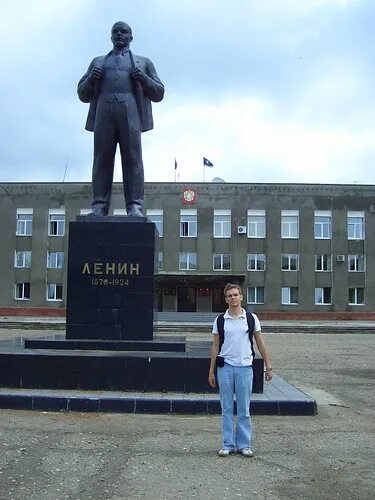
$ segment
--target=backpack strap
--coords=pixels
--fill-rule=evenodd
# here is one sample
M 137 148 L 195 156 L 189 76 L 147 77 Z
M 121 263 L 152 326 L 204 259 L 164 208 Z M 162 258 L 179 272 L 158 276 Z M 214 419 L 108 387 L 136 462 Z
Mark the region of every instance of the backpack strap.
M 246 312 L 246 316 L 248 327 L 249 340 L 250 342 L 252 355 L 253 357 L 253 361 L 255 358 L 255 353 L 253 345 L 253 340 L 254 326 L 255 324 L 253 315 L 249 312 Z
M 224 341 L 224 314 L 220 314 L 217 318 L 217 326 L 219 337 L 219 352 L 220 352 L 222 345 Z

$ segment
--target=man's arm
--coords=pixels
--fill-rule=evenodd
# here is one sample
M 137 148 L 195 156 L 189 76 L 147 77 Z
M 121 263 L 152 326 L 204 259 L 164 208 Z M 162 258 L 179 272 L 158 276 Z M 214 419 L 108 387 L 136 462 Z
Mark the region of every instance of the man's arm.
M 268 381 L 272 379 L 272 366 L 270 358 L 267 352 L 263 337 L 261 331 L 261 330 L 254 332 L 254 336 L 259 352 L 261 355 L 264 361 L 266 369 L 265 373 L 265 377 L 266 381 Z
M 132 75 L 134 79 L 142 84 L 143 90 L 144 95 L 154 102 L 159 102 L 163 99 L 164 95 L 164 86 L 161 81 L 152 62 L 149 59 L 145 58 L 145 72 L 141 67 L 137 66 L 132 70 Z
M 215 388 L 216 386 L 216 380 L 214 372 L 215 369 L 216 359 L 219 353 L 219 335 L 214 333 L 213 338 L 214 336 L 213 341 L 211 352 L 211 356 L 209 372 L 208 380 L 211 387 Z
M 97 81 L 101 78 L 103 71 L 101 67 L 96 64 L 97 60 L 98 59 L 94 59 L 90 64 L 89 68 L 85 74 L 80 80 L 78 84 L 77 91 L 79 98 L 82 102 L 88 103 L 92 100 L 94 96 L 95 88 Z

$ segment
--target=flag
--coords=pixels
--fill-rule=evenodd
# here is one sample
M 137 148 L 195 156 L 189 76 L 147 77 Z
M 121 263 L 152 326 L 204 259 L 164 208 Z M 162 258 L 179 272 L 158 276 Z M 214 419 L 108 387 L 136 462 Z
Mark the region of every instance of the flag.
M 203 157 L 203 165 L 209 167 L 213 167 L 213 163 L 207 159 L 208 158 Z
M 177 162 L 175 157 L 174 162 L 174 169 L 177 170 Z

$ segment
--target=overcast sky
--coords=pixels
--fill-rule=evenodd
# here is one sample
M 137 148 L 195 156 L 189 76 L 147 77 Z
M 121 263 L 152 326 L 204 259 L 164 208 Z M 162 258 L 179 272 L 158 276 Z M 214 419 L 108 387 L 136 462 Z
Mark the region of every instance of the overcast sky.
M 0 125 L 0 182 L 62 181 L 67 167 L 65 181 L 91 181 L 93 134 L 84 130 L 88 105 L 80 102 L 76 92 L 77 83 L 94 56 L 105 54 L 111 49 L 110 30 L 114 21 L 125 20 L 133 29 L 132 51 L 152 60 L 166 88 L 164 101 L 153 105 L 155 129 L 143 134 L 143 153 L 146 181 L 174 181 L 174 157 L 178 163 L 178 178 L 183 183 L 206 181 L 218 176 L 229 182 L 375 183 L 375 45 L 374 40 L 375 0 L 198 0 L 1 0 L 0 7 L 1 102 Z M 214 168 L 202 168 L 203 155 L 214 164 Z M 115 179 L 122 179 L 117 161 Z

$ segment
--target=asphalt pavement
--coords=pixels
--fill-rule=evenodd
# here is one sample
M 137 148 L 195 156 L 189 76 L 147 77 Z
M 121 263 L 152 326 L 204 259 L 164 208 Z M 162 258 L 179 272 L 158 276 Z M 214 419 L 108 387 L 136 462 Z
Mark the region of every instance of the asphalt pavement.
M 7 500 L 166 499 L 300 499 L 373 499 L 375 488 L 374 468 L 375 462 L 375 442 L 374 369 L 375 335 L 370 333 L 322 334 L 291 332 L 265 335 L 275 372 L 315 399 L 318 405 L 318 415 L 309 417 L 262 416 L 253 418 L 253 458 L 232 455 L 226 458 L 219 458 L 216 453 L 220 447 L 220 416 L 191 416 L 83 413 L 51 413 L 16 410 L 0 410 L 0 500 Z M 46 335 L 46 331 L 32 330 L 25 332 L 0 328 L 0 339 L 23 335 L 34 336 Z M 207 339 L 208 331 L 189 333 L 194 339 Z

